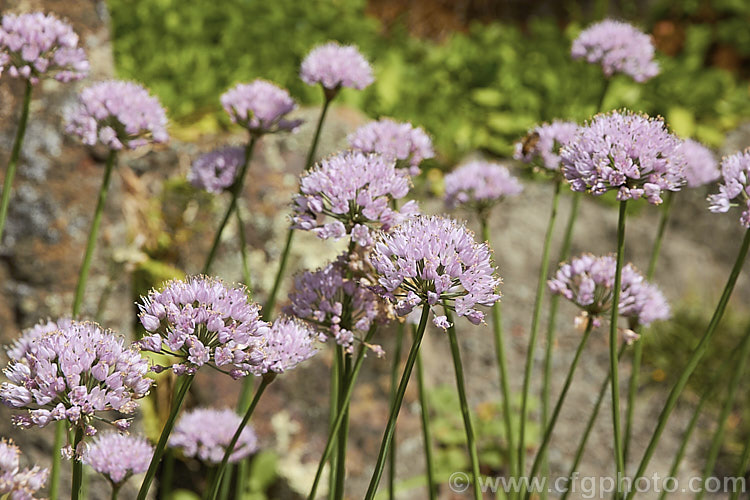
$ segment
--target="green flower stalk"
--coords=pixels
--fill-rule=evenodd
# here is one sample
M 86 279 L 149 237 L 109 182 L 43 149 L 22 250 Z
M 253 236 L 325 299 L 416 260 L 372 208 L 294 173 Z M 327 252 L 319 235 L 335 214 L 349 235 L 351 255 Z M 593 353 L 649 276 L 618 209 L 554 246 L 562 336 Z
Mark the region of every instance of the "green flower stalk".
M 398 378 L 401 356 L 401 352 L 405 327 L 404 323 L 399 321 L 397 324 L 396 337 L 391 374 L 391 385 L 390 404 L 393 404 L 398 383 Z M 397 446 L 396 434 L 394 429 L 394 436 L 390 451 L 389 460 L 388 483 L 388 491 L 389 499 L 393 500 L 395 496 L 396 452 Z
M 750 439 L 745 444 L 745 446 L 738 467 L 735 472 L 734 477 L 744 477 L 747 471 L 750 466 Z M 742 488 L 736 488 L 732 493 L 731 500 L 738 500 L 739 496 L 742 491 Z
M 435 480 L 434 467 L 434 462 L 432 452 L 432 443 L 429 406 L 425 386 L 423 365 L 420 353 L 418 351 L 416 359 L 417 378 L 420 406 L 423 436 L 428 494 L 429 500 L 437 500 L 437 484 Z M 416 329 L 417 325 L 412 325 L 412 336 L 416 337 L 417 331 Z

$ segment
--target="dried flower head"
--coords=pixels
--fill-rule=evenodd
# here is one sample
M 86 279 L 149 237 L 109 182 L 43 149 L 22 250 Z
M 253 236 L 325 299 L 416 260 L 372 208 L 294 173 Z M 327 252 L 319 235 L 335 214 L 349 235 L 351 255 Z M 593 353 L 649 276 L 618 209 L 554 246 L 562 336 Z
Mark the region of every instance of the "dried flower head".
M 296 108 L 296 104 L 287 91 L 265 80 L 258 79 L 248 84 L 238 84 L 221 95 L 221 102 L 224 109 L 230 117 L 232 122 L 237 124 L 248 130 L 253 134 L 258 135 L 295 130 L 302 122 L 298 120 L 285 120 L 286 115 Z
M 453 209 L 459 206 L 463 206 L 483 214 L 493 206 L 507 197 L 519 195 L 523 191 L 523 186 L 519 180 L 511 174 L 507 167 L 496 163 L 481 161 L 474 161 L 459 167 L 444 178 L 445 192 L 445 201 L 449 208 Z
M 157 98 L 151 96 L 145 88 L 133 82 L 112 80 L 96 83 L 85 88 L 80 92 L 77 105 L 66 114 L 66 131 L 80 138 L 83 143 L 92 146 L 99 142 L 114 150 L 132 149 L 152 143 L 165 143 L 169 138 L 166 130 L 167 122 L 166 114 Z
M 348 151 L 324 159 L 312 169 L 301 176 L 300 194 L 296 196 L 293 208 L 293 224 L 295 228 L 312 231 L 322 239 L 332 238 L 337 239 L 349 235 L 360 245 L 365 246 L 371 243 L 370 229 L 381 228 L 385 230 L 417 212 L 416 202 L 410 201 L 397 212 L 391 208 L 391 201 L 405 197 L 411 187 L 408 173 L 395 167 L 395 162 L 380 155 Z M 325 217 L 333 218 L 333 222 L 322 223 Z
M 707 148 L 701 144 L 691 139 L 683 140 L 681 147 L 682 156 L 685 158 L 685 167 L 684 172 L 688 187 L 693 188 L 699 187 L 710 183 L 718 179 L 721 175 L 717 162 L 712 152 Z
M 515 145 L 514 158 L 525 163 L 531 163 L 536 161 L 537 165 L 545 169 L 556 172 L 560 171 L 560 148 L 567 143 L 574 137 L 578 127 L 575 122 L 556 121 L 539 125 L 530 130 L 524 138 Z
M 92 443 L 90 443 L 83 455 L 83 462 L 105 477 L 115 485 L 119 485 L 123 483 L 133 475 L 146 472 L 153 455 L 154 449 L 147 439 L 141 436 L 128 435 L 113 431 L 100 434 L 95 437 Z
M 366 153 L 377 153 L 397 161 L 397 167 L 408 167 L 411 175 L 416 175 L 420 173 L 419 165 L 425 159 L 431 158 L 435 155 L 430 137 L 424 131 L 421 127 L 415 127 L 409 122 L 402 123 L 386 118 L 371 122 L 362 126 L 347 137 L 349 144 L 352 149 Z
M 53 15 L 37 12 L 19 15 L 11 14 L 4 15 L 0 27 L 0 74 L 6 66 L 11 76 L 28 80 L 35 85 L 42 77 L 51 76 L 62 83 L 84 78 L 88 74 L 89 64 L 82 48 L 78 46 L 79 38 L 70 25 L 60 20 Z
M 243 148 L 239 147 L 225 147 L 202 155 L 193 162 L 188 177 L 188 181 L 197 188 L 206 190 L 206 191 L 217 194 L 229 189 L 234 184 L 237 173 L 243 164 L 245 159 L 245 152 Z
M 134 346 L 127 345 L 123 338 L 100 328 L 96 323 L 71 321 L 68 325 L 34 340 L 23 359 L 18 361 L 11 361 L 5 370 L 5 374 L 9 381 L 2 384 L 0 391 L 0 402 L 12 408 L 26 410 L 27 414 L 14 417 L 15 423 L 24 429 L 33 426 L 43 427 L 52 421 L 65 420 L 86 430 L 88 434 L 95 432 L 90 425 L 94 419 L 105 420 L 99 413 L 113 410 L 126 414 L 132 414 L 137 407 L 136 400 L 143 397 L 148 393 L 152 380 L 145 377 L 149 366 Z
M 628 111 L 615 111 L 595 116 L 591 122 L 579 128 L 574 138 L 561 149 L 563 173 L 574 191 L 588 191 L 597 196 L 616 189 L 618 200 L 646 198 L 649 203 L 658 204 L 662 202 L 661 193 L 666 190 L 677 191 L 684 182 L 685 161 L 681 148 L 682 141 L 667 131 L 664 121 Z
M 637 82 L 644 82 L 659 74 L 659 67 L 654 58 L 654 47 L 650 37 L 629 24 L 612 20 L 605 20 L 591 26 L 582 32 L 574 41 L 572 45 L 571 54 L 574 59 L 584 58 L 589 63 L 601 65 L 604 75 L 610 77 L 617 73 L 627 74 Z
M 20 461 L 21 451 L 12 441 L 2 438 L 0 441 L 0 496 L 6 497 L 12 500 L 33 500 L 35 493 L 44 487 L 48 477 L 49 473 L 47 469 L 42 469 L 35 465 L 35 467 L 20 469 Z
M 187 457 L 194 457 L 210 465 L 218 465 L 222 460 L 226 450 L 241 422 L 242 418 L 231 409 L 197 408 L 184 413 L 179 419 L 169 440 L 169 445 L 176 448 L 180 448 Z M 258 450 L 258 441 L 255 433 L 251 425 L 247 425 L 243 429 L 235 446 L 229 458 L 229 463 L 235 463 L 254 453 Z
M 252 369 L 256 375 L 262 375 L 268 373 L 281 373 L 293 369 L 298 364 L 314 356 L 317 352 L 315 345 L 316 333 L 308 326 L 298 319 L 287 317 L 281 317 L 275 321 L 264 337 L 264 359 Z
M 247 291 L 243 286 L 227 287 L 218 279 L 200 276 L 169 282 L 161 291 L 153 290 L 139 304 L 141 323 L 148 334 L 137 343 L 142 350 L 171 355 L 178 359 L 171 367 L 175 374 L 193 373 L 206 363 L 219 367 L 231 365 L 230 375 L 237 378 L 247 375 L 262 359 L 261 338 L 268 333 L 269 324 L 260 319 L 260 306 L 249 300 Z M 165 367 L 156 367 L 159 371 Z
M 709 210 L 714 213 L 727 213 L 732 206 L 740 206 L 744 207 L 740 220 L 741 224 L 746 228 L 750 229 L 750 187 L 748 183 L 748 174 L 750 170 L 750 149 L 743 151 L 721 159 L 721 183 L 719 187 L 719 193 L 711 195 L 707 198 L 710 204 Z
M 477 243 L 472 233 L 462 224 L 454 220 L 436 216 L 417 216 L 392 229 L 379 235 L 371 255 L 371 260 L 378 276 L 380 294 L 396 303 L 396 314 L 406 317 L 416 306 L 430 307 L 442 301 L 460 316 L 464 316 L 475 324 L 482 323 L 485 314 L 475 308 L 479 305 L 490 306 L 500 299 L 498 288 L 501 282 L 492 263 L 490 250 L 486 243 Z M 441 316 L 433 320 L 438 327 L 447 327 L 445 317 Z
M 355 46 L 343 46 L 335 42 L 330 42 L 315 48 L 306 56 L 301 65 L 300 75 L 302 80 L 309 85 L 321 84 L 325 90 L 336 92 L 342 87 L 348 87 L 361 90 L 370 85 L 374 80 L 371 66 Z

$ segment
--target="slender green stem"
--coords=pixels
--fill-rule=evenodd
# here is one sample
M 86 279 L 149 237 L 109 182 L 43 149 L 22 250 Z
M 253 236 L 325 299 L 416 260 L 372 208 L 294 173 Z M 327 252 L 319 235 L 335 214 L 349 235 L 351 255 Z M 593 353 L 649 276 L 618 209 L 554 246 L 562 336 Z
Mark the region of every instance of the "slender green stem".
M 444 302 L 444 312 L 450 325 L 447 330 L 454 366 L 457 388 L 461 409 L 467 440 L 467 445 L 470 457 L 475 500 L 482 500 L 482 492 L 480 481 L 479 463 L 475 435 L 471 419 L 471 415 L 466 394 L 463 368 L 460 354 L 459 345 L 457 340 L 456 331 L 451 312 L 447 305 Z
M 247 171 L 251 161 L 254 148 L 259 137 L 254 134 L 252 134 L 245 148 L 245 157 L 243 165 L 230 189 L 231 199 L 228 207 L 216 233 L 210 250 L 202 270 L 203 275 L 208 273 L 215 258 L 220 243 L 221 237 L 228 222 L 236 208 L 238 199 L 242 192 Z
M 249 262 L 247 252 L 247 247 L 244 224 L 239 208 L 235 211 L 238 227 L 238 231 L 240 243 L 240 248 L 242 267 L 243 279 L 243 283 L 252 294 L 252 284 L 249 266 Z
M 194 379 L 194 375 L 184 375 L 181 385 L 174 399 L 171 410 L 160 436 L 151 461 L 138 493 L 137 500 L 145 500 L 159 464 L 162 458 L 167 442 L 175 423 L 177 416 L 189 389 L 192 384 Z
M 309 170 L 312 166 L 315 158 L 322 128 L 326 115 L 333 97 L 325 96 L 323 105 L 319 117 L 311 145 L 306 159 L 305 170 Z
M 0 243 L 2 240 L 3 232 L 7 217 L 13 182 L 28 121 L 32 90 L 33 86 L 27 79 L 26 83 L 20 119 L 9 162 L 7 168 L 2 191 L 2 200 L 0 203 Z
M 425 386 L 424 375 L 424 370 L 421 355 L 418 351 L 416 359 L 416 365 L 418 389 L 420 405 L 424 447 L 428 494 L 429 500 L 437 500 L 437 486 L 434 475 L 434 468 L 432 450 L 432 444 L 430 420 L 429 407 Z M 412 335 L 415 339 L 417 334 L 416 325 L 412 325 Z
M 348 439 L 349 417 L 349 407 L 348 403 L 344 404 L 345 391 L 348 384 L 348 379 L 351 375 L 351 356 L 343 352 L 343 348 L 337 345 L 337 350 L 342 361 L 342 368 L 339 386 L 339 407 L 338 412 L 343 412 L 344 415 L 342 424 L 338 434 L 338 455 L 336 464 L 337 472 L 336 470 L 335 500 L 342 500 L 344 493 L 344 486 L 346 474 L 346 452 Z
M 340 358 L 337 351 L 334 351 L 334 360 L 331 373 L 329 395 L 329 432 L 333 431 L 336 420 L 339 414 L 339 394 L 340 390 L 339 386 L 340 378 L 340 374 L 342 370 Z M 329 499 L 332 500 L 335 495 L 337 482 L 336 477 L 338 469 L 337 466 L 338 454 L 331 454 L 330 458 L 329 475 Z M 333 437 L 333 440 L 336 445 L 338 441 L 338 427 Z M 342 422 L 347 417 L 342 413 Z
M 599 98 L 598 102 L 596 106 L 596 114 L 604 111 L 603 107 L 604 101 L 608 92 L 609 87 L 610 83 L 610 78 L 605 78 L 604 82 Z
M 93 255 L 95 249 L 100 225 L 108 192 L 112 172 L 116 164 L 117 158 L 117 151 L 111 150 L 108 157 L 101 186 L 99 192 L 98 199 L 90 231 L 82 265 L 80 269 L 73 305 L 73 318 L 78 317 L 83 300 Z
M 122 486 L 122 483 L 112 483 L 111 486 L 111 500 L 117 500 L 119 493 L 120 490 Z
M 325 464 L 330 456 L 334 446 L 338 432 L 343 422 L 345 416 L 343 412 L 339 412 L 336 416 L 335 420 L 329 429 L 329 433 L 324 452 L 320 459 L 313 484 L 308 499 L 313 500 L 315 497 Z M 368 349 L 367 344 L 373 337 L 377 329 L 377 325 L 373 324 L 368 331 L 363 344 L 361 345 L 356 357 L 352 371 L 352 375 L 349 379 L 344 398 L 344 403 L 348 405 L 352 395 L 354 386 L 365 357 L 366 350 Z
M 750 439 L 748 439 L 745 445 L 740 462 L 736 471 L 733 477 L 744 477 L 748 471 L 748 467 L 750 467 Z M 742 487 L 736 487 L 732 493 L 731 500 L 736 500 L 739 498 L 739 494 L 744 491 Z
M 241 434 L 249 421 L 262 395 L 267 387 L 275 378 L 275 373 L 271 372 L 263 376 L 253 399 L 239 426 L 235 432 L 231 440 L 227 446 L 221 462 L 217 468 L 213 480 L 210 484 L 210 494 L 207 498 L 211 500 L 215 500 L 218 494 L 220 485 L 230 457 L 233 452 Z
M 82 441 L 84 436 L 83 427 L 79 425 L 76 429 L 74 442 L 73 445 L 74 456 L 72 462 L 72 477 L 71 496 L 71 500 L 78 500 L 81 496 L 81 490 L 83 471 L 83 466 L 82 457 L 78 456 L 79 445 Z
M 226 469 L 224 475 L 223 479 L 222 479 L 218 496 L 219 500 L 228 500 L 233 477 L 235 470 L 234 464 L 229 464 Z M 236 496 L 239 498 L 242 498 L 242 494 L 238 493 Z
M 534 478 L 540 467 L 543 457 L 548 446 L 554 429 L 562 407 L 570 387 L 581 355 L 585 347 L 593 328 L 593 319 L 589 318 L 587 322 L 585 330 L 570 366 L 561 391 L 554 408 L 549 421 L 546 425 L 544 436 L 536 457 L 532 466 L 529 478 Z M 531 496 L 531 491 L 527 491 L 525 498 L 528 500 Z
M 535 349 L 538 331 L 538 327 L 541 316 L 542 303 L 547 279 L 551 241 L 557 214 L 561 185 L 561 181 L 559 180 L 555 183 L 550 216 L 545 236 L 538 280 L 528 347 L 524 375 L 521 409 L 517 469 L 520 476 L 524 474 L 526 458 L 525 436 L 528 413 L 528 403 L 534 359 Z
M 613 440 L 616 468 L 616 498 L 619 498 L 621 490 L 621 481 L 624 477 L 624 466 L 622 449 L 620 423 L 620 399 L 619 376 L 617 350 L 617 327 L 619 316 L 619 302 L 621 293 L 622 271 L 624 259 L 625 231 L 627 200 L 620 201 L 617 231 L 617 249 L 615 278 L 611 310 L 609 344 L 613 425 Z
M 567 476 L 568 480 L 566 484 L 566 488 L 572 480 L 574 474 L 577 470 L 586 447 L 591 431 L 592 431 L 603 401 L 610 384 L 610 372 L 608 371 L 606 377 L 601 386 L 596 402 L 589 419 L 576 451 L 575 458 Z M 618 355 L 619 362 L 625 354 L 627 345 L 623 344 L 620 348 Z M 568 497 L 570 490 L 566 489 L 561 499 L 564 500 Z
M 658 420 L 657 425 L 633 479 L 634 483 L 642 476 L 652 457 L 659 440 L 667 424 L 669 418 L 675 406 L 690 377 L 706 352 L 709 344 L 718 325 L 723 316 L 726 307 L 744 263 L 750 246 L 750 230 L 747 230 L 744 237 L 736 260 L 714 314 L 703 336 L 691 355 L 686 366 L 677 382 L 670 393 Z M 631 500 L 636 492 L 634 488 L 627 496 L 627 500 Z
M 412 344 L 399 385 L 394 402 L 391 406 L 390 414 L 382 440 L 376 464 L 366 495 L 365 500 L 373 500 L 379 484 L 383 472 L 388 451 L 395 427 L 396 422 L 413 367 L 416 360 L 416 356 L 425 333 L 430 307 L 423 307 L 417 334 Z
M 164 455 L 162 472 L 160 476 L 159 487 L 160 498 L 169 499 L 171 495 L 174 472 L 175 461 L 174 452 L 171 448 L 167 448 Z
M 55 423 L 55 434 L 53 444 L 53 451 L 51 472 L 50 479 L 50 500 L 57 500 L 59 492 L 61 461 L 61 451 L 65 434 L 66 432 L 67 421 L 62 420 Z
M 395 398 L 398 382 L 398 377 L 405 326 L 403 322 L 397 322 L 396 341 L 394 351 L 394 357 L 391 372 L 391 381 L 390 404 L 392 405 Z M 396 451 L 397 447 L 396 430 L 394 430 L 394 438 L 389 453 L 388 489 L 388 499 L 393 500 L 395 497 L 395 484 L 396 462 Z

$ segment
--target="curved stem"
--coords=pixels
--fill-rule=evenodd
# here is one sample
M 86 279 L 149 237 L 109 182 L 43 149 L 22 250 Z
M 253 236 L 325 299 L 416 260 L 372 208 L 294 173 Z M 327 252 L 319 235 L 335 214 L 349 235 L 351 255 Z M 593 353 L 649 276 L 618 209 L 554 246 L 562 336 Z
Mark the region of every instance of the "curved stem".
M 471 462 L 473 487 L 475 500 L 482 500 L 482 492 L 480 481 L 479 463 L 475 436 L 471 419 L 471 415 L 466 394 L 463 370 L 459 347 L 456 335 L 456 331 L 451 312 L 444 302 L 444 312 L 450 325 L 447 330 L 454 366 L 457 388 L 461 409 L 467 440 L 467 445 Z
M 431 443 L 432 444 L 430 420 L 429 407 L 424 379 L 424 370 L 421 355 L 418 351 L 416 359 L 416 365 L 418 389 L 420 405 L 426 468 L 428 495 L 429 500 L 437 500 L 437 495 L 436 484 L 434 474 L 434 468 Z M 415 339 L 417 334 L 416 325 L 412 325 L 412 334 Z
M 211 484 L 210 494 L 207 498 L 211 500 L 215 500 L 217 496 L 222 479 L 230 457 L 233 452 L 241 434 L 249 421 L 262 395 L 267 387 L 275 378 L 275 374 L 270 372 L 261 378 L 261 382 L 250 405 L 241 422 L 228 445 L 226 447 L 224 455 L 220 464 L 216 469 L 215 475 Z
M 216 255 L 223 232 L 232 214 L 235 210 L 237 206 L 237 201 L 242 192 L 246 175 L 258 137 L 253 134 L 245 148 L 245 157 L 244 162 L 230 190 L 231 197 L 229 205 L 216 233 L 209 253 L 202 269 L 202 274 L 208 274 L 211 265 Z
M 82 265 L 80 269 L 73 305 L 72 315 L 75 319 L 79 314 L 91 265 L 93 255 L 96 245 L 99 229 L 108 192 L 112 172 L 116 163 L 117 152 L 111 149 L 106 164 L 102 183 L 99 192 L 98 199 L 88 238 L 87 245 Z
M 72 477 L 71 496 L 71 500 L 78 500 L 81 496 L 81 489 L 83 474 L 83 468 L 82 457 L 77 456 L 79 445 L 83 439 L 83 427 L 79 425 L 76 429 L 74 442 L 73 445 L 73 449 L 74 455 L 72 461 Z
M 338 412 L 334 422 L 330 427 L 328 437 L 324 451 L 319 462 L 315 477 L 308 499 L 313 500 L 315 497 L 325 464 L 332 452 L 337 434 L 344 418 L 344 412 Z M 354 386 L 364 360 L 367 344 L 375 334 L 377 327 L 374 323 L 368 331 L 366 337 L 357 354 L 352 371 L 352 375 L 349 379 L 347 387 L 344 396 L 344 403 L 348 405 L 352 395 Z
M 62 420 L 55 423 L 55 434 L 53 444 L 53 451 L 51 472 L 49 485 L 50 489 L 50 500 L 57 500 L 59 493 L 60 474 L 61 464 L 61 451 L 66 430 L 66 420 Z
M 13 182 L 28 121 L 31 97 L 33 85 L 27 79 L 25 88 L 23 101 L 19 123 L 11 154 L 7 168 L 2 191 L 2 200 L 0 203 L 0 243 L 2 240 L 3 232 L 7 217 L 12 187 Z
M 417 353 L 421 344 L 425 332 L 430 310 L 430 307 L 423 307 L 417 334 L 412 344 L 399 385 L 394 402 L 391 406 L 390 414 L 382 440 L 376 464 L 366 495 L 365 500 L 373 500 L 379 484 L 383 472 L 388 451 L 395 427 L 396 422 L 408 383 L 416 358 Z
M 178 414 L 187 393 L 194 380 L 194 375 L 186 375 L 183 379 L 180 388 L 176 394 L 169 415 L 162 431 L 151 461 L 138 493 L 137 500 L 145 500 L 149 489 L 155 475 L 158 465 L 162 458 L 167 442 L 175 423 Z
M 738 255 L 713 316 L 703 336 L 691 355 L 687 365 L 670 393 L 658 420 L 657 425 L 633 479 L 634 483 L 642 476 L 652 457 L 661 435 L 676 404 L 690 377 L 706 352 L 711 339 L 723 315 L 747 255 L 750 244 L 750 230 L 746 230 Z M 636 492 L 632 490 L 627 496 L 628 500 L 633 498 Z
M 239 209 L 235 211 L 238 227 L 238 232 L 240 243 L 240 248 L 242 267 L 243 279 L 243 283 L 252 295 L 252 285 L 247 252 L 247 247 L 244 224 Z
M 391 382 L 390 403 L 392 406 L 395 397 L 398 381 L 398 371 L 400 363 L 405 324 L 399 321 L 397 325 L 396 340 L 394 351 L 394 356 L 391 373 Z M 389 455 L 388 493 L 390 500 L 395 499 L 395 480 L 396 458 L 396 449 L 397 445 L 396 434 L 396 430 L 394 430 L 394 436 Z
M 321 110 L 311 145 L 306 159 L 305 170 L 309 170 L 312 166 L 315 158 L 322 128 L 328 109 L 333 98 L 324 95 L 324 103 Z
M 587 322 L 586 328 L 577 349 L 572 362 L 570 366 L 561 391 L 556 403 L 549 422 L 546 424 L 546 428 L 542 442 L 538 451 L 530 472 L 529 477 L 533 479 L 538 471 L 544 456 L 566 396 L 571 384 L 581 355 L 584 349 L 593 328 L 593 321 L 590 317 Z M 531 496 L 531 491 L 527 491 L 525 498 L 528 500 Z
M 733 477 L 743 477 L 746 475 L 747 471 L 750 466 L 750 439 L 748 439 L 745 445 L 740 462 L 736 471 Z M 736 500 L 739 498 L 739 494 L 743 491 L 743 488 L 737 487 L 732 493 L 731 500 Z
M 521 409 L 517 468 L 519 475 L 523 475 L 525 469 L 526 453 L 525 443 L 526 421 L 528 414 L 528 402 L 534 359 L 534 355 L 541 312 L 541 308 L 547 279 L 551 241 L 557 214 L 561 183 L 559 179 L 555 184 L 550 217 L 546 231 L 538 280 L 528 347 L 524 375 Z

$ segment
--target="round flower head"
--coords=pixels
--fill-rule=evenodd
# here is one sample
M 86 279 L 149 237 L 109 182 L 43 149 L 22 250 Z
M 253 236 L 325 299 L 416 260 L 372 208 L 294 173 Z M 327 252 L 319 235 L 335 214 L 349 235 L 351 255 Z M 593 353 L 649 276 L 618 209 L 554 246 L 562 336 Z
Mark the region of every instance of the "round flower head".
M 491 253 L 486 243 L 476 243 L 473 235 L 464 225 L 453 220 L 437 216 L 417 216 L 392 229 L 389 233 L 381 233 L 371 254 L 372 263 L 379 277 L 380 291 L 383 295 L 396 303 L 396 314 L 406 317 L 416 306 L 430 307 L 443 301 L 460 316 L 464 316 L 476 325 L 483 321 L 485 315 L 475 307 L 479 305 L 490 306 L 499 300 L 500 296 L 497 290 L 501 281 L 491 260 Z M 437 326 L 445 328 L 448 324 L 443 315 L 433 320 Z
M 35 350 L 34 345 L 34 341 L 43 336 L 56 330 L 70 327 L 72 320 L 65 318 L 54 321 L 41 322 L 34 326 L 23 331 L 20 336 L 9 345 L 7 349 L 7 355 L 10 360 L 15 361 L 23 361 L 27 355 Z
M 210 465 L 218 465 L 222 460 L 226 450 L 241 422 L 242 418 L 230 409 L 197 408 L 183 414 L 178 421 L 169 440 L 170 446 L 181 449 L 185 456 L 194 457 Z M 255 433 L 251 426 L 247 425 L 242 431 L 236 444 L 229 458 L 229 463 L 235 463 L 254 453 L 258 450 L 258 441 Z
M 371 243 L 370 228 L 381 226 L 385 230 L 417 212 L 416 202 L 407 202 L 398 213 L 391 208 L 391 201 L 405 197 L 410 188 L 410 180 L 407 172 L 396 168 L 394 161 L 379 155 L 348 151 L 325 159 L 301 177 L 300 194 L 295 197 L 292 220 L 295 228 L 312 231 L 321 239 L 340 238 L 348 234 L 362 247 Z M 333 218 L 333 222 L 324 223 L 320 222 L 326 216 Z
M 410 122 L 401 123 L 385 118 L 378 121 L 373 121 L 359 128 L 347 137 L 350 147 L 355 150 L 367 153 L 377 153 L 397 161 L 397 166 L 408 167 L 411 175 L 420 174 L 419 165 L 425 159 L 435 157 L 431 139 L 421 127 L 414 127 Z
M 617 200 L 645 198 L 652 204 L 662 203 L 661 193 L 666 190 L 677 191 L 684 182 L 685 159 L 682 153 L 680 140 L 668 132 L 662 120 L 626 111 L 614 111 L 595 116 L 591 122 L 579 128 L 574 138 L 560 150 L 563 173 L 574 191 L 588 191 L 597 196 L 601 195 L 610 190 L 618 190 Z
M 245 152 L 243 148 L 239 147 L 225 147 L 202 155 L 195 160 L 188 175 L 188 179 L 195 188 L 203 189 L 209 192 L 217 194 L 229 189 L 233 185 L 235 181 L 236 174 L 243 164 L 245 159 Z
M 230 374 L 235 378 L 246 376 L 254 365 L 261 361 L 263 354 L 261 350 L 261 337 L 267 334 L 269 325 L 260 319 L 260 306 L 249 301 L 246 288 L 240 286 L 229 288 L 217 279 L 200 276 L 170 282 L 160 291 L 152 290 L 147 297 L 143 297 L 139 306 L 141 323 L 148 334 L 137 343 L 142 350 L 171 355 L 179 359 L 171 367 L 175 374 L 193 373 L 204 364 L 211 364 L 217 367 L 230 366 Z M 165 367 L 157 366 L 155 370 L 160 371 Z
M 511 175 L 506 167 L 495 163 L 480 161 L 475 161 L 459 167 L 444 178 L 445 192 L 445 202 L 451 209 L 462 206 L 484 213 L 494 205 L 508 196 L 516 196 L 522 192 L 523 186 L 517 178 Z
M 530 130 L 526 137 L 515 145 L 514 158 L 525 163 L 530 163 L 538 160 L 537 164 L 545 169 L 556 172 L 560 171 L 560 159 L 559 152 L 561 147 L 569 142 L 575 135 L 579 125 L 573 122 L 553 121 L 552 123 L 539 125 Z
M 136 83 L 112 80 L 96 83 L 82 90 L 75 108 L 68 112 L 66 119 L 66 131 L 79 137 L 83 143 L 92 146 L 99 142 L 114 150 L 133 149 L 151 143 L 163 143 L 168 140 L 166 115 L 157 98 L 151 96 L 146 89 Z
M 285 317 L 281 317 L 274 322 L 264 337 L 264 358 L 253 370 L 256 375 L 262 375 L 268 373 L 281 373 L 294 368 L 298 364 L 314 356 L 317 352 L 314 343 L 316 335 L 306 324 L 296 319 Z
M 123 434 L 114 431 L 110 431 L 97 436 L 84 452 L 83 461 L 97 472 L 102 474 L 115 485 L 120 485 L 132 476 L 146 471 L 153 455 L 154 449 L 145 437 Z
M 86 77 L 89 67 L 84 51 L 78 46 L 79 38 L 70 25 L 60 20 L 53 15 L 37 12 L 22 15 L 7 14 L 3 16 L 0 28 L 0 74 L 6 66 L 12 77 L 23 78 L 35 85 L 41 77 L 52 76 L 59 81 L 66 82 Z
M 699 187 L 717 180 L 721 175 L 717 162 L 712 152 L 707 148 L 701 144 L 691 139 L 683 140 L 681 148 L 683 156 L 685 160 L 685 167 L 684 172 L 688 187 L 693 188 Z
M 69 325 L 41 337 L 34 341 L 22 360 L 10 362 L 4 373 L 10 382 L 3 383 L 0 392 L 0 401 L 11 408 L 27 410 L 26 414 L 14 418 L 16 424 L 25 428 L 33 426 L 45 427 L 51 421 L 65 420 L 86 430 L 87 434 L 92 434 L 96 431 L 90 425 L 94 419 L 105 420 L 99 413 L 113 410 L 127 414 L 133 413 L 137 406 L 136 400 L 143 397 L 148 393 L 152 380 L 145 376 L 148 371 L 148 365 L 134 346 L 127 345 L 123 338 L 100 328 L 96 323 L 71 321 Z M 123 421 L 116 421 L 115 425 L 123 428 Z
M 224 110 L 230 115 L 231 121 L 249 130 L 252 134 L 257 135 L 293 130 L 297 128 L 301 122 L 286 120 L 285 116 L 296 108 L 296 104 L 287 91 L 265 80 L 258 79 L 248 84 L 238 84 L 221 95 L 221 102 Z
M 750 186 L 748 186 L 748 174 L 750 170 L 750 149 L 724 158 L 721 164 L 721 183 L 719 187 L 719 193 L 708 196 L 710 211 L 714 213 L 724 213 L 729 211 L 730 207 L 738 205 L 744 207 L 740 220 L 744 227 L 750 229 Z
M 657 286 L 644 280 L 631 279 L 630 285 L 626 299 L 620 303 L 619 313 L 628 319 L 631 328 L 642 327 L 648 326 L 653 322 L 659 320 L 668 320 L 671 316 L 671 309 L 666 299 Z
M 606 78 L 618 73 L 626 74 L 638 82 L 644 82 L 659 74 L 659 67 L 654 58 L 654 48 L 650 37 L 629 24 L 612 20 L 605 20 L 591 26 L 582 32 L 574 41 L 572 45 L 571 54 L 574 59 L 584 58 L 589 63 L 600 64 Z
M 301 65 L 300 77 L 308 85 L 320 84 L 326 91 L 326 95 L 330 98 L 342 87 L 348 87 L 361 90 L 370 85 L 374 80 L 370 65 L 355 46 L 343 46 L 335 42 L 330 42 L 315 48 L 306 56 Z
M 0 496 L 6 497 L 12 500 L 31 500 L 35 498 L 33 495 L 39 490 L 43 488 L 47 480 L 49 474 L 47 469 L 42 469 L 37 467 L 20 469 L 20 460 L 21 452 L 19 448 L 10 441 L 3 438 L 0 441 Z

